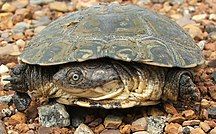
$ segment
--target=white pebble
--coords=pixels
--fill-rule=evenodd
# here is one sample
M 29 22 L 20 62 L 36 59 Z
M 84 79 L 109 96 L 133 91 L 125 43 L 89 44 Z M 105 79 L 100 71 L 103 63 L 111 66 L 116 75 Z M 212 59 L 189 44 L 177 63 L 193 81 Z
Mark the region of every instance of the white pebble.
M 210 20 L 216 20 L 216 14 L 210 14 L 209 17 Z
M 6 133 L 11 134 L 20 134 L 16 131 L 12 130 L 8 130 L 8 132 Z
M 201 50 L 203 50 L 206 43 L 206 42 L 207 41 L 203 40 L 197 43 L 197 44 Z
M 5 108 L 4 110 L 3 108 L 1 112 L 3 117 L 7 117 L 12 115 L 12 111 L 8 108 Z
M 9 70 L 7 66 L 3 65 L 1 65 L 0 68 L 0 73 L 1 75 L 5 73 L 9 72 Z
M 199 15 L 195 15 L 191 18 L 193 19 L 191 20 L 200 21 L 204 20 L 207 16 L 207 14 L 200 14 Z
M 19 47 L 24 47 L 26 43 L 24 43 L 26 42 L 21 39 L 20 39 L 16 41 L 16 45 L 21 46 Z

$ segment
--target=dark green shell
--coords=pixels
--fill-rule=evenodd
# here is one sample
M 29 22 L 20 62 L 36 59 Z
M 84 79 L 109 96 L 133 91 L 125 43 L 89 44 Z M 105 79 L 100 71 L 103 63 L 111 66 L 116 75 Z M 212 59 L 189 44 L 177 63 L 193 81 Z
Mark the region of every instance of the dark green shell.
M 83 61 L 103 57 L 108 57 L 128 61 L 135 61 L 153 65 L 169 67 L 184 67 L 182 68 L 194 67 L 204 62 L 201 51 L 190 36 L 179 26 L 173 21 L 166 17 L 146 9 L 133 5 L 127 5 L 111 4 L 109 5 L 102 5 L 91 7 L 87 9 L 69 14 L 56 20 L 49 25 L 41 32 L 33 38 L 20 57 L 22 61 L 29 64 L 50 65 L 54 65 L 77 61 Z

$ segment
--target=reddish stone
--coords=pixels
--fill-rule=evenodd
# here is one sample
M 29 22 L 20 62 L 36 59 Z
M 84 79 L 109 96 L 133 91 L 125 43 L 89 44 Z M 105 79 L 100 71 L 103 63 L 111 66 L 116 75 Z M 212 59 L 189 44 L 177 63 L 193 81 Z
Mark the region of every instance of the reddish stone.
M 182 112 L 183 117 L 185 117 L 187 119 L 194 119 L 196 116 L 194 111 L 192 110 L 186 110 Z
M 183 116 L 179 114 L 176 114 L 172 116 L 168 121 L 170 124 L 170 122 L 175 123 L 179 123 L 180 124 L 186 120 Z
M 20 123 L 26 123 L 27 119 L 25 114 L 20 112 L 15 113 L 17 114 L 11 116 L 11 119 L 18 121 Z
M 174 106 L 168 103 L 166 103 L 165 105 L 164 103 L 164 108 L 167 113 L 171 114 L 175 115 L 173 114 L 178 114 L 177 109 L 176 111 L 175 107 L 172 107 Z
M 101 124 L 99 125 L 96 127 L 95 126 L 94 133 L 99 134 L 106 128 Z
M 171 123 L 167 125 L 166 124 L 165 131 L 166 133 L 169 134 L 175 134 L 178 133 L 181 129 L 182 131 L 182 126 L 180 124 L 176 123 Z
M 130 134 L 131 132 L 131 125 L 123 125 L 121 126 L 120 127 L 120 132 L 123 134 Z
M 211 128 L 215 128 L 216 127 L 216 123 L 212 120 L 209 121 L 205 120 L 204 122 L 208 124 Z
M 132 122 L 132 124 L 131 128 L 132 132 L 140 131 L 147 130 L 147 125 L 148 125 L 146 120 L 145 117 L 143 117 L 136 120 L 137 121 Z
M 206 132 L 207 132 L 211 129 L 209 125 L 207 124 L 209 123 L 204 122 L 200 122 L 200 126 L 202 129 L 203 130 Z
M 189 134 L 207 134 L 200 128 L 196 128 L 190 131 L 192 132 Z
M 209 50 L 216 51 L 216 42 L 214 43 L 209 43 L 205 44 L 204 49 Z
M 182 126 L 192 126 L 199 125 L 200 124 L 200 120 L 190 120 L 188 121 L 184 121 L 182 124 Z

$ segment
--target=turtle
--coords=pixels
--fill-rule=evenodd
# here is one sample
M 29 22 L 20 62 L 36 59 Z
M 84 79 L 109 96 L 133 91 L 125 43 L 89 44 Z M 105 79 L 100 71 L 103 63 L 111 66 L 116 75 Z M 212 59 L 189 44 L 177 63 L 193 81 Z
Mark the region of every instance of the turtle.
M 4 88 L 16 91 L 13 100 L 18 110 L 21 111 L 25 110 L 31 102 L 31 97 L 35 96 L 42 104 L 47 102 L 51 99 L 55 100 L 59 103 L 67 105 L 76 105 L 84 107 L 98 107 L 107 109 L 120 108 L 127 108 L 137 106 L 142 106 L 155 105 L 163 101 L 177 102 L 182 101 L 198 100 L 200 96 L 199 92 L 193 81 L 193 68 L 203 64 L 204 59 L 201 51 L 189 34 L 175 22 L 169 18 L 148 9 L 131 4 L 124 5 L 120 4 L 100 4 L 82 10 L 73 12 L 59 18 L 51 23 L 38 34 L 33 37 L 19 58 L 20 63 L 11 72 L 11 77 L 4 80 L 11 82 Z

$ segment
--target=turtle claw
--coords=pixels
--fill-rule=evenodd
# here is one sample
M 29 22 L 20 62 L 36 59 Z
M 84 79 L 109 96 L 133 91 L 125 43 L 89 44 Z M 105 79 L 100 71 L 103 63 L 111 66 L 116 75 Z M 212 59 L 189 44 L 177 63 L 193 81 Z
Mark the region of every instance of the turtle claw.
M 9 77 L 2 80 L 5 81 L 9 81 L 11 83 L 17 83 L 21 82 L 21 79 L 17 77 Z
M 11 90 L 21 92 L 26 92 L 27 91 L 27 87 L 25 85 L 17 84 L 18 85 L 9 83 L 5 85 L 4 85 L 3 89 L 6 90 Z
M 15 105 L 18 111 L 23 111 L 27 109 L 30 104 L 31 100 L 30 96 L 26 93 L 15 92 L 17 93 L 15 94 L 14 94 L 13 98 L 13 102 Z

